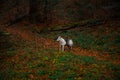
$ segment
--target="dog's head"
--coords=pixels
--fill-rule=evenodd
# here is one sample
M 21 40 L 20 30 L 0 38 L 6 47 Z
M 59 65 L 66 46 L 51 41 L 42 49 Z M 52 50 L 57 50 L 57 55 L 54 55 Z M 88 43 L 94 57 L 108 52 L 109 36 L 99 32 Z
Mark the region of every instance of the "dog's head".
M 60 41 L 61 40 L 61 36 L 57 36 L 59 37 L 55 40 L 57 41 Z

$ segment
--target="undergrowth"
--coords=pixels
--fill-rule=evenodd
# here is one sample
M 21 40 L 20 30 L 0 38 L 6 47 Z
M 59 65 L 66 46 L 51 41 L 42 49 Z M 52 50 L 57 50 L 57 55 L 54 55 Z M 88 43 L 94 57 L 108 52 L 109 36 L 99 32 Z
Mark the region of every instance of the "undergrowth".
M 2 55 L 6 56 L 7 54 L 3 53 L 4 51 L 0 55 L 0 79 L 3 80 L 119 80 L 120 78 L 120 65 L 117 65 L 110 62 L 112 61 L 100 60 L 99 60 L 94 57 L 86 56 L 82 56 L 76 55 L 70 52 L 57 52 L 57 50 L 50 48 L 41 48 L 43 47 L 38 48 L 38 52 L 35 52 L 35 44 L 31 42 L 28 42 L 23 40 L 19 40 L 15 42 L 16 41 L 9 38 L 11 37 L 7 35 L 5 42 L 8 41 L 8 44 L 5 45 L 11 44 L 9 45 L 11 46 L 4 47 L 5 51 L 8 51 L 5 53 L 8 53 L 8 57 L 10 54 L 10 57 L 6 58 L 5 59 Z M 79 30 L 73 31 L 69 31 L 55 32 L 50 34 L 44 35 L 40 34 L 42 35 L 40 36 L 47 37 L 54 39 L 54 35 L 56 38 L 59 34 L 60 35 L 64 37 L 68 37 L 72 38 L 76 47 L 80 47 L 83 49 L 88 49 L 97 50 L 101 52 L 106 52 L 111 54 L 115 54 L 119 53 L 120 43 L 120 35 L 114 31 L 113 30 L 106 33 L 106 29 L 104 28 L 98 28 L 96 33 L 93 33 L 93 29 L 89 28 L 84 28 Z M 0 38 L 1 36 L 1 35 L 5 37 L 6 36 L 0 33 Z M 0 49 L 3 50 L 3 48 Z M 2 44 L 4 41 L 3 39 L 3 41 Z
M 108 27 L 111 29 L 109 30 L 108 31 L 106 27 L 99 27 L 95 29 L 91 27 L 87 27 L 83 28 L 83 27 L 81 28 L 76 29 L 78 30 L 74 29 L 76 30 L 71 30 L 56 32 L 52 32 L 49 34 L 44 35 L 40 34 L 42 37 L 48 37 L 54 39 L 56 39 L 56 37 L 61 36 L 64 38 L 68 38 L 66 37 L 73 39 L 74 43 L 74 46 L 79 47 L 83 49 L 87 49 L 96 50 L 100 52 L 109 53 L 111 54 L 120 53 L 119 49 L 120 47 L 120 35 L 118 31 L 111 30 L 113 29 L 111 28 L 115 29 L 112 27 Z
M 118 65 L 113 64 L 105 61 L 101 61 L 97 60 L 93 57 L 85 56 L 81 56 L 75 55 L 69 52 L 62 52 L 60 53 L 52 51 L 54 50 L 47 49 L 47 52 L 43 53 L 44 52 L 32 53 L 25 53 L 28 55 L 24 58 L 20 58 L 18 62 L 14 61 L 7 62 L 7 66 L 6 70 L 0 70 L 1 79 L 4 80 L 8 79 L 11 80 L 15 79 L 19 80 L 24 79 L 24 80 L 33 79 L 38 79 L 36 80 L 42 79 L 59 80 L 94 80 L 119 80 L 119 76 L 120 66 Z M 22 57 L 26 56 L 24 55 L 20 56 Z M 5 66 L 5 63 L 4 64 Z

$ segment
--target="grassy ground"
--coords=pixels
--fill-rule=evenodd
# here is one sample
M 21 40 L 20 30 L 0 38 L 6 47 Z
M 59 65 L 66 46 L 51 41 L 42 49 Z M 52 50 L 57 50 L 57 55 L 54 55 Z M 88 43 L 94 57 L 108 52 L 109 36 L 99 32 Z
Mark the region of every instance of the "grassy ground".
M 116 64 L 113 63 L 112 60 L 116 60 L 116 56 L 114 55 L 119 55 L 117 56 L 119 59 L 120 38 L 119 31 L 116 26 L 115 28 L 111 27 L 105 25 L 104 27 L 92 28 L 82 28 L 75 29 L 68 31 L 59 32 L 55 32 L 48 34 L 39 35 L 40 37 L 49 38 L 47 37 L 51 38 L 48 40 L 54 39 L 54 36 L 56 36 L 60 35 L 64 37 L 68 37 L 68 36 L 72 38 L 75 44 L 74 48 L 79 48 L 83 50 L 85 50 L 100 51 L 96 54 L 100 54 L 106 57 L 106 53 L 110 55 L 110 60 L 100 60 L 96 57 L 92 56 L 88 56 L 89 54 L 88 52 L 87 55 L 76 55 L 74 51 L 70 52 L 67 51 L 63 52 L 59 52 L 58 53 L 57 48 L 44 47 L 40 44 L 39 44 L 36 52 L 36 46 L 34 41 L 29 41 L 25 40 L 20 37 L 16 37 L 16 35 L 7 35 L 3 32 L 0 33 L 0 38 L 5 40 L 1 41 L 4 47 L 2 47 L 0 55 L 0 80 L 119 80 L 120 78 L 120 66 L 119 62 Z M 83 53 L 81 52 L 77 52 L 81 54 Z M 11 45 L 9 46 L 6 45 Z
M 83 49 L 91 49 L 96 50 L 102 52 L 113 54 L 116 53 L 120 53 L 120 37 L 119 30 L 120 30 L 117 26 L 107 25 L 102 26 L 104 25 L 100 26 L 96 27 L 98 28 L 94 27 L 87 27 L 79 28 L 72 30 L 64 31 L 56 32 L 52 32 L 49 34 L 43 35 L 43 37 L 49 37 L 53 39 L 56 37 L 61 36 L 65 38 L 72 38 L 75 44 L 75 46 L 77 46 Z
M 9 59 L 4 60 L 4 63 L 1 59 L 2 70 L 0 70 L 0 75 L 1 80 L 22 80 L 34 79 L 35 80 L 89 80 L 119 80 L 120 76 L 119 77 L 120 71 L 120 65 L 116 65 L 110 62 L 109 62 L 102 60 L 100 61 L 93 57 L 85 56 L 81 56 L 75 55 L 69 52 L 65 52 L 59 53 L 55 50 L 51 49 L 42 49 L 38 51 L 40 52 L 34 53 L 31 51 L 35 48 L 30 48 L 24 47 L 26 48 L 20 50 L 22 50 L 22 53 L 20 53 L 14 57 L 12 57 L 9 61 Z

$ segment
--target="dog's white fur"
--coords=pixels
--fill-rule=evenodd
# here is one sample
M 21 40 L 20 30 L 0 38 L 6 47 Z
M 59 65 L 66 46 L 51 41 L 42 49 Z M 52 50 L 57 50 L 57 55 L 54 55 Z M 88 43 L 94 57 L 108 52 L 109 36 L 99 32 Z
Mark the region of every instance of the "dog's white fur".
M 64 51 L 64 47 L 66 44 L 71 51 L 73 44 L 73 43 L 72 39 L 67 39 L 65 42 L 65 38 L 64 40 L 60 35 L 57 39 L 58 42 L 59 40 L 59 50 Z
M 64 47 L 66 44 L 66 42 L 60 35 L 57 39 L 58 42 L 59 40 L 59 50 L 60 50 L 64 51 Z
M 71 50 L 73 45 L 73 43 L 72 39 L 67 39 L 66 42 L 67 47 L 68 45 L 69 50 Z

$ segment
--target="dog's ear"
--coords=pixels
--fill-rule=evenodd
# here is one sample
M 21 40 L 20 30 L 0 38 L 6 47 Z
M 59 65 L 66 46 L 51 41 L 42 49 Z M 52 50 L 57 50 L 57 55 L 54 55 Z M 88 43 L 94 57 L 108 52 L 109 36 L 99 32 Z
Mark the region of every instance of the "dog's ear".
M 61 38 L 61 36 L 58 37 Z

